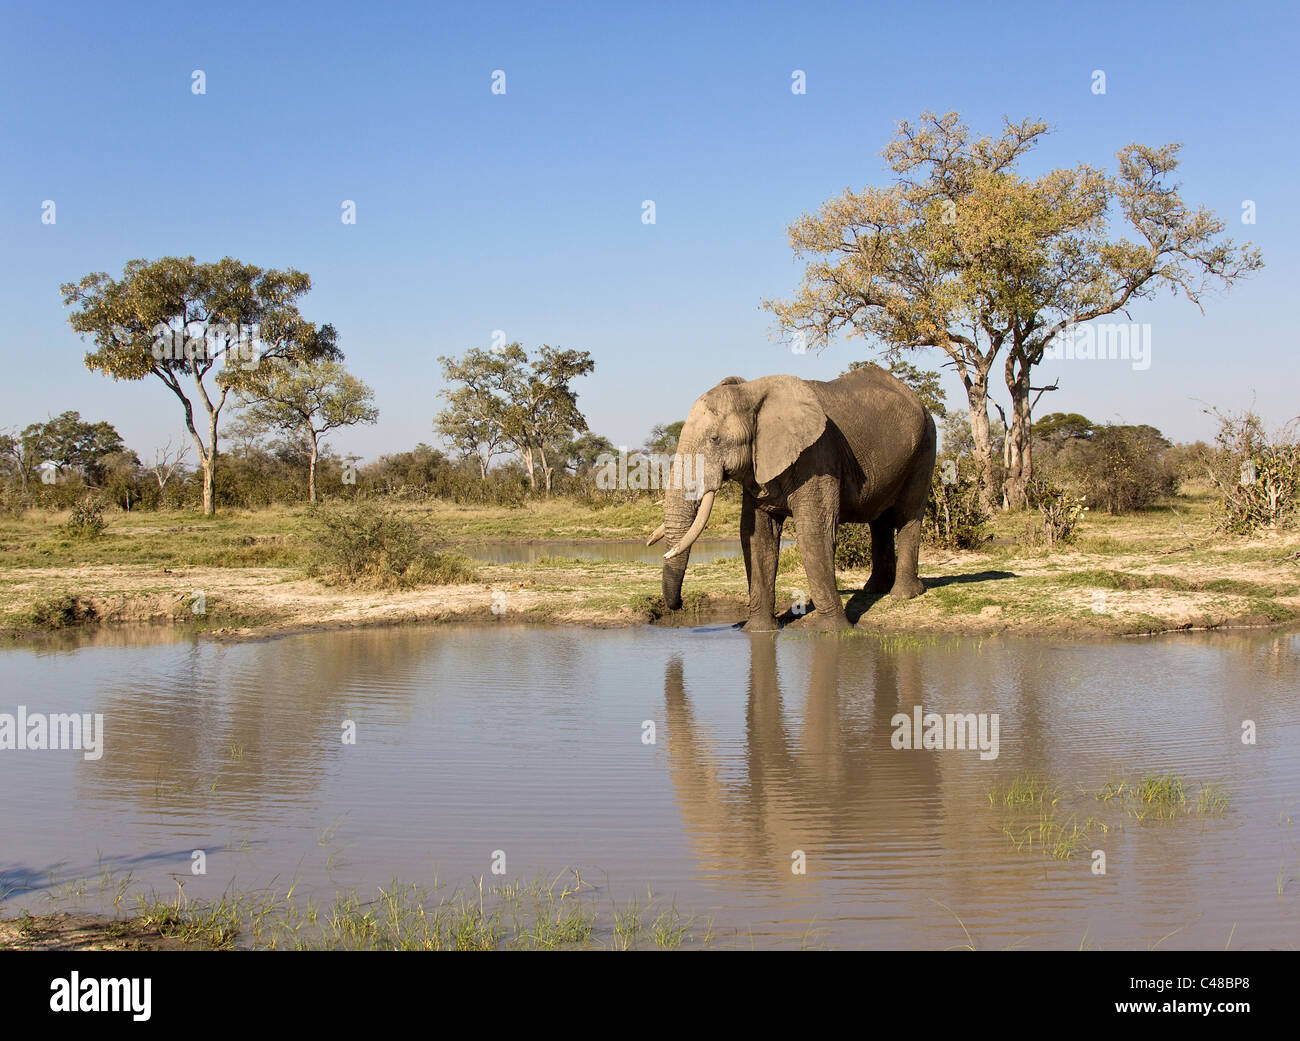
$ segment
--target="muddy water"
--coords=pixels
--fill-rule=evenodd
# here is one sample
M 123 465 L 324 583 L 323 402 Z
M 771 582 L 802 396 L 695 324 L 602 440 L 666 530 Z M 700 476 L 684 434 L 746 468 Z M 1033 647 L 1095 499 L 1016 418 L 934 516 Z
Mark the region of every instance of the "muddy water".
M 662 543 L 650 548 L 639 542 L 617 541 L 594 541 L 572 542 L 549 540 L 531 543 L 486 543 L 464 546 L 461 551 L 477 560 L 495 564 L 534 563 L 543 558 L 576 558 L 584 560 L 605 560 L 623 563 L 661 563 L 665 547 Z M 692 547 L 691 561 L 695 563 L 705 563 L 724 557 L 741 557 L 740 541 L 717 539 L 700 539 Z M 783 545 L 794 545 L 793 541 L 783 539 Z
M 1300 636 L 1249 632 L 1092 643 L 956 639 L 903 644 L 793 633 L 750 637 L 730 629 L 592 631 L 501 626 L 380 630 L 306 635 L 234 645 L 150 637 L 0 651 L 5 684 L 0 711 L 103 713 L 105 753 L 94 762 L 75 751 L 0 750 L 0 911 L 47 908 L 60 880 L 98 875 L 101 862 L 134 874 L 135 886 L 173 895 L 178 874 L 191 898 L 276 885 L 324 895 L 401 880 L 458 884 L 490 873 L 494 851 L 505 850 L 508 877 L 529 880 L 577 866 L 605 904 L 651 890 L 746 946 L 1002 947 L 1215 948 L 1295 946 L 1300 940 L 1300 749 Z M 1012 844 L 987 793 L 1027 770 L 1055 783 L 1111 825 L 1066 862 Z M 1081 793 L 1114 779 L 1168 771 L 1222 784 L 1232 802 L 1224 815 L 1143 822 Z M 894 716 L 924 712 L 998 714 L 998 758 L 982 759 L 978 750 L 897 750 Z M 207 850 L 207 876 L 190 876 L 193 849 Z M 1243 720 L 1254 721 L 1258 743 L 1242 744 Z M 1093 849 L 1106 853 L 1106 874 L 1093 874 Z M 356 745 L 341 742 L 345 720 L 356 722 Z M 807 873 L 792 872 L 801 850 Z

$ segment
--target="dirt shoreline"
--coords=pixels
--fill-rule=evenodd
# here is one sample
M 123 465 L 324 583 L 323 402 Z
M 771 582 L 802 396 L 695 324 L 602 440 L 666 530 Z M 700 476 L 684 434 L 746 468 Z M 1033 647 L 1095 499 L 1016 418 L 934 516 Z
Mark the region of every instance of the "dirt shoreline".
M 0 640 L 9 645 L 48 640 L 51 634 L 101 632 L 151 625 L 232 641 L 390 625 L 540 623 L 596 628 L 737 623 L 745 618 L 748 592 L 743 563 L 737 556 L 690 564 L 684 588 L 685 611 L 665 613 L 660 595 L 660 569 L 654 561 L 595 560 L 538 555 L 531 562 L 475 563 L 477 582 L 386 591 L 325 584 L 306 576 L 314 555 L 310 519 L 300 510 L 275 508 L 210 517 L 148 513 L 115 520 L 101 538 L 86 543 L 64 537 L 54 515 L 36 513 L 0 521 Z M 923 546 L 921 566 L 926 593 L 907 602 L 862 592 L 866 571 L 840 569 L 838 585 L 855 629 L 889 637 L 1017 634 L 1079 639 L 1190 631 L 1285 626 L 1300 622 L 1300 531 L 1277 531 L 1246 538 L 1216 534 L 1214 497 L 1198 492 L 1138 516 L 1091 515 L 1077 544 L 1047 548 L 1034 538 L 1035 515 L 1000 515 L 989 521 L 996 539 L 979 550 L 955 551 Z M 643 541 L 661 515 L 650 501 L 596 508 L 572 502 L 544 500 L 516 509 L 433 503 L 403 507 L 401 516 L 439 546 L 513 545 L 573 552 L 564 544 Z M 816 613 L 799 615 L 808 582 L 794 550 L 786 550 L 777 577 L 777 607 L 794 630 L 816 627 Z M 722 502 L 704 538 L 730 538 L 738 526 L 738 504 Z
M 734 560 L 702 565 L 683 611 L 664 613 L 647 566 L 574 560 L 542 568 L 508 565 L 482 567 L 489 582 L 391 592 L 325 586 L 286 568 L 181 569 L 165 574 L 145 566 L 13 570 L 0 573 L 0 600 L 18 614 L 49 591 L 61 588 L 76 607 L 65 623 L 46 626 L 9 625 L 0 630 L 7 645 L 42 642 L 53 633 L 80 634 L 155 626 L 231 643 L 305 633 L 419 624 L 549 624 L 604 629 L 653 624 L 678 626 L 743 623 L 746 607 L 743 568 Z M 886 636 L 991 636 L 1003 634 L 1076 638 L 1153 635 L 1172 632 L 1289 626 L 1300 619 L 1300 595 L 1265 597 L 1231 579 L 1209 580 L 1200 588 L 1166 588 L 1159 583 L 1188 586 L 1179 576 L 1119 569 L 1069 571 L 1059 582 L 1032 561 L 1008 561 L 993 568 L 974 558 L 946 574 L 926 575 L 927 592 L 915 600 L 902 602 L 860 592 L 866 573 L 841 572 L 841 593 L 856 631 Z M 797 615 L 802 572 L 783 574 L 778 585 L 787 629 L 815 628 L 816 614 Z
M 15 918 L 0 919 L 0 950 L 47 951 L 130 951 L 193 950 L 212 949 L 205 945 L 191 944 L 163 935 L 154 927 L 139 918 L 117 919 L 95 914 L 66 912 L 56 912 L 44 915 L 25 915 Z

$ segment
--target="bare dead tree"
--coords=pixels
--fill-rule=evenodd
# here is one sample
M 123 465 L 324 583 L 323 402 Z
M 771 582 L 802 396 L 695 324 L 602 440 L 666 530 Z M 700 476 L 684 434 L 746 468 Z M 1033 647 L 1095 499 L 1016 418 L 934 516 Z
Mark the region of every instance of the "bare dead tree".
M 172 477 L 184 464 L 189 453 L 190 445 L 182 441 L 179 445 L 174 447 L 170 437 L 166 444 L 154 453 L 154 462 L 150 469 L 154 474 L 159 486 L 160 492 L 164 491 L 167 483 Z

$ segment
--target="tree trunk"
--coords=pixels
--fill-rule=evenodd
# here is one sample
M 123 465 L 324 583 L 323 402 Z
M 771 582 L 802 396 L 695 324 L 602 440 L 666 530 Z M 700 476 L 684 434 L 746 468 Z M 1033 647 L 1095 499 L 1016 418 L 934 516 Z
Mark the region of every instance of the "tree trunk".
M 535 491 L 537 486 L 535 477 L 533 451 L 531 447 L 526 447 L 522 452 L 530 484 L 530 488 Z
M 218 454 L 217 433 L 220 405 L 214 408 L 209 401 L 201 382 L 195 377 L 208 415 L 208 427 L 209 441 L 206 448 L 194 424 L 192 408 L 189 401 L 176 389 L 177 395 L 181 400 L 185 408 L 186 425 L 196 445 L 203 468 L 203 512 L 205 516 L 213 516 L 215 512 L 215 474 Z M 229 388 L 222 393 L 221 400 L 223 404 Z
M 209 399 L 197 371 L 195 379 L 199 394 L 209 417 L 209 445 L 205 446 L 195 424 L 192 404 L 181 390 L 174 378 L 165 378 L 164 381 L 177 397 L 183 406 L 186 428 L 194 441 L 203 470 L 203 514 L 211 517 L 215 512 L 215 475 L 217 452 L 217 427 L 220 408 L 229 392 L 229 387 L 223 389 L 218 406 L 214 408 Z
M 544 448 L 539 448 L 540 462 L 544 480 L 545 490 L 548 496 L 552 489 L 552 483 L 553 467 L 549 466 Z
M 965 381 L 968 397 L 971 432 L 973 440 L 973 453 L 979 478 L 979 501 L 983 510 L 990 513 L 996 497 L 995 477 L 992 462 L 992 449 L 988 408 L 988 392 L 987 373 L 974 377 L 968 377 Z
M 1007 383 L 1011 398 L 1011 413 L 1010 422 L 1006 431 L 1007 447 L 1006 455 L 1007 465 L 1004 488 L 1008 507 L 1019 509 L 1027 506 L 1027 489 L 1032 476 L 1031 404 L 1029 370 Z
M 209 471 L 211 507 L 207 515 L 215 515 L 215 479 L 218 457 L 217 422 L 217 416 L 214 412 L 210 425 L 211 467 Z
M 218 452 L 217 445 L 217 426 L 218 420 L 216 412 L 211 412 L 209 424 L 209 450 L 204 461 L 204 516 L 215 516 L 215 476 Z
M 317 501 L 316 490 L 316 474 L 318 451 L 318 441 L 314 430 L 311 435 L 311 446 L 309 466 L 309 502 L 314 503 Z
M 202 460 L 203 466 L 203 515 L 208 516 L 214 515 L 214 480 L 215 460 L 205 455 Z
M 203 492 L 203 515 L 211 515 L 213 510 L 213 473 L 215 461 L 211 453 L 204 445 L 202 439 L 194 425 L 191 416 L 187 413 L 187 427 L 195 443 L 203 474 L 202 486 Z

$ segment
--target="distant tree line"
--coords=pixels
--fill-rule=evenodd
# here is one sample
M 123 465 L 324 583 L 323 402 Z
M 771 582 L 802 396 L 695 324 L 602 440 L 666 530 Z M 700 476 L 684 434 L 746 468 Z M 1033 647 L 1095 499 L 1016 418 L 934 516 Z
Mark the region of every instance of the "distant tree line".
M 851 194 L 790 229 L 798 252 L 833 257 L 810 265 L 801 296 L 769 305 L 787 329 L 823 343 L 836 328 L 856 328 L 883 343 L 888 370 L 914 389 L 942 426 L 929 522 L 953 545 L 974 544 L 994 504 L 1131 512 L 1149 508 L 1192 479 L 1218 490 L 1229 530 L 1245 532 L 1290 523 L 1300 491 L 1300 452 L 1292 426 L 1270 436 L 1254 413 L 1212 413 L 1220 425 L 1214 444 L 1174 445 L 1151 425 L 1099 424 L 1075 413 L 1052 413 L 1035 420 L 1029 380 L 1055 329 L 1112 311 L 1166 283 L 1196 301 L 1209 284 L 1230 284 L 1259 267 L 1258 252 L 1223 239 L 1221 220 L 1185 207 L 1165 178 L 1177 167 L 1176 149 L 1125 148 L 1116 177 L 1085 169 L 1021 183 L 1011 168 L 1046 128 L 1034 122 L 1005 126 L 1001 137 L 975 140 L 952 114 L 901 128 L 886 154 L 901 178 L 894 189 Z M 123 509 L 257 507 L 339 497 L 437 498 L 469 503 L 521 503 L 531 496 L 567 495 L 600 503 L 660 495 L 653 483 L 613 487 L 596 479 L 619 449 L 589 428 L 574 384 L 596 368 L 589 352 L 542 345 L 532 355 L 517 342 L 440 358 L 447 386 L 432 426 L 444 447 L 423 444 L 367 462 L 337 455 L 324 439 L 335 430 L 379 420 L 372 390 L 345 369 L 336 330 L 303 318 L 298 305 L 312 283 L 302 271 L 264 269 L 229 258 L 213 263 L 168 257 L 127 262 L 119 279 L 95 272 L 62 287 L 71 327 L 90 341 L 86 367 L 117 379 L 157 378 L 175 398 L 185 433 L 143 458 L 128 448 L 112 424 L 71 412 L 0 431 L 0 508 L 69 507 L 90 493 Z M 926 346 L 942 347 L 963 379 L 970 409 L 949 411 L 937 375 L 902 359 L 902 350 Z M 1008 240 L 993 202 L 1005 195 L 1043 218 L 1040 248 Z M 641 456 L 672 455 L 683 425 L 682 420 L 656 425 L 625 462 L 630 473 Z M 1146 245 L 1120 247 L 1105 239 L 1101 203 L 1114 200 Z M 1005 298 L 997 287 L 1008 279 L 1064 272 L 1066 288 Z M 988 393 L 988 369 L 1005 349 L 1010 418 Z M 864 255 L 863 222 L 889 234 Z M 954 322 L 963 308 L 980 332 L 970 343 Z M 1072 295 L 1085 275 L 1095 299 L 1085 308 Z M 1033 208 L 1046 199 L 1065 207 L 1050 220 Z
M 489 453 L 490 434 L 475 442 L 446 435 L 446 447 L 424 444 L 363 463 L 332 451 L 321 438 L 332 429 L 377 419 L 370 390 L 332 359 L 273 369 L 238 395 L 239 410 L 226 427 L 223 460 L 212 488 L 212 502 L 223 507 L 256 508 L 329 498 L 389 497 L 410 501 L 441 499 L 460 503 L 519 504 L 534 496 L 559 495 L 598 503 L 658 498 L 660 490 L 654 486 L 600 487 L 594 476 L 620 449 L 588 429 L 568 380 L 591 365 L 581 353 L 548 350 L 538 358 L 544 372 L 558 373 L 552 418 L 535 403 L 548 399 L 535 388 L 547 378 L 539 373 L 499 380 L 497 386 L 530 386 L 531 419 L 498 419 L 505 434 Z M 1031 431 L 1038 466 L 1031 494 L 1052 488 L 1114 515 L 1152 508 L 1189 481 L 1217 488 L 1226 503 L 1238 503 L 1233 531 L 1288 522 L 1296 497 L 1300 455 L 1293 438 L 1269 436 L 1256 415 L 1215 413 L 1221 427 L 1215 443 L 1174 444 L 1150 424 L 1097 423 L 1077 413 L 1055 412 L 1036 420 Z M 0 434 L 0 505 L 66 508 L 90 491 L 121 509 L 201 509 L 207 500 L 203 467 L 190 464 L 189 447 L 181 437 L 144 457 L 129 449 L 113 425 L 71 411 Z M 967 414 L 948 410 L 936 375 L 896 359 L 889 371 L 915 389 L 940 422 L 941 442 L 931 506 L 931 523 L 950 528 L 953 545 L 974 542 L 986 515 L 979 506 L 980 481 Z M 653 426 L 642 446 L 627 451 L 627 469 L 634 472 L 639 456 L 672 455 L 683 425 L 682 420 Z M 992 489 L 1001 490 L 1004 428 L 995 420 L 989 430 L 994 462 Z M 501 357 L 471 350 L 460 364 L 445 360 L 450 371 L 467 373 L 466 364 L 502 365 Z M 449 407 L 436 417 L 434 428 L 446 432 L 464 415 Z M 506 355 L 504 363 L 522 372 L 528 358 L 521 348 Z M 497 390 L 496 417 L 510 417 L 513 401 Z M 453 381 L 445 396 L 456 401 L 466 385 Z

